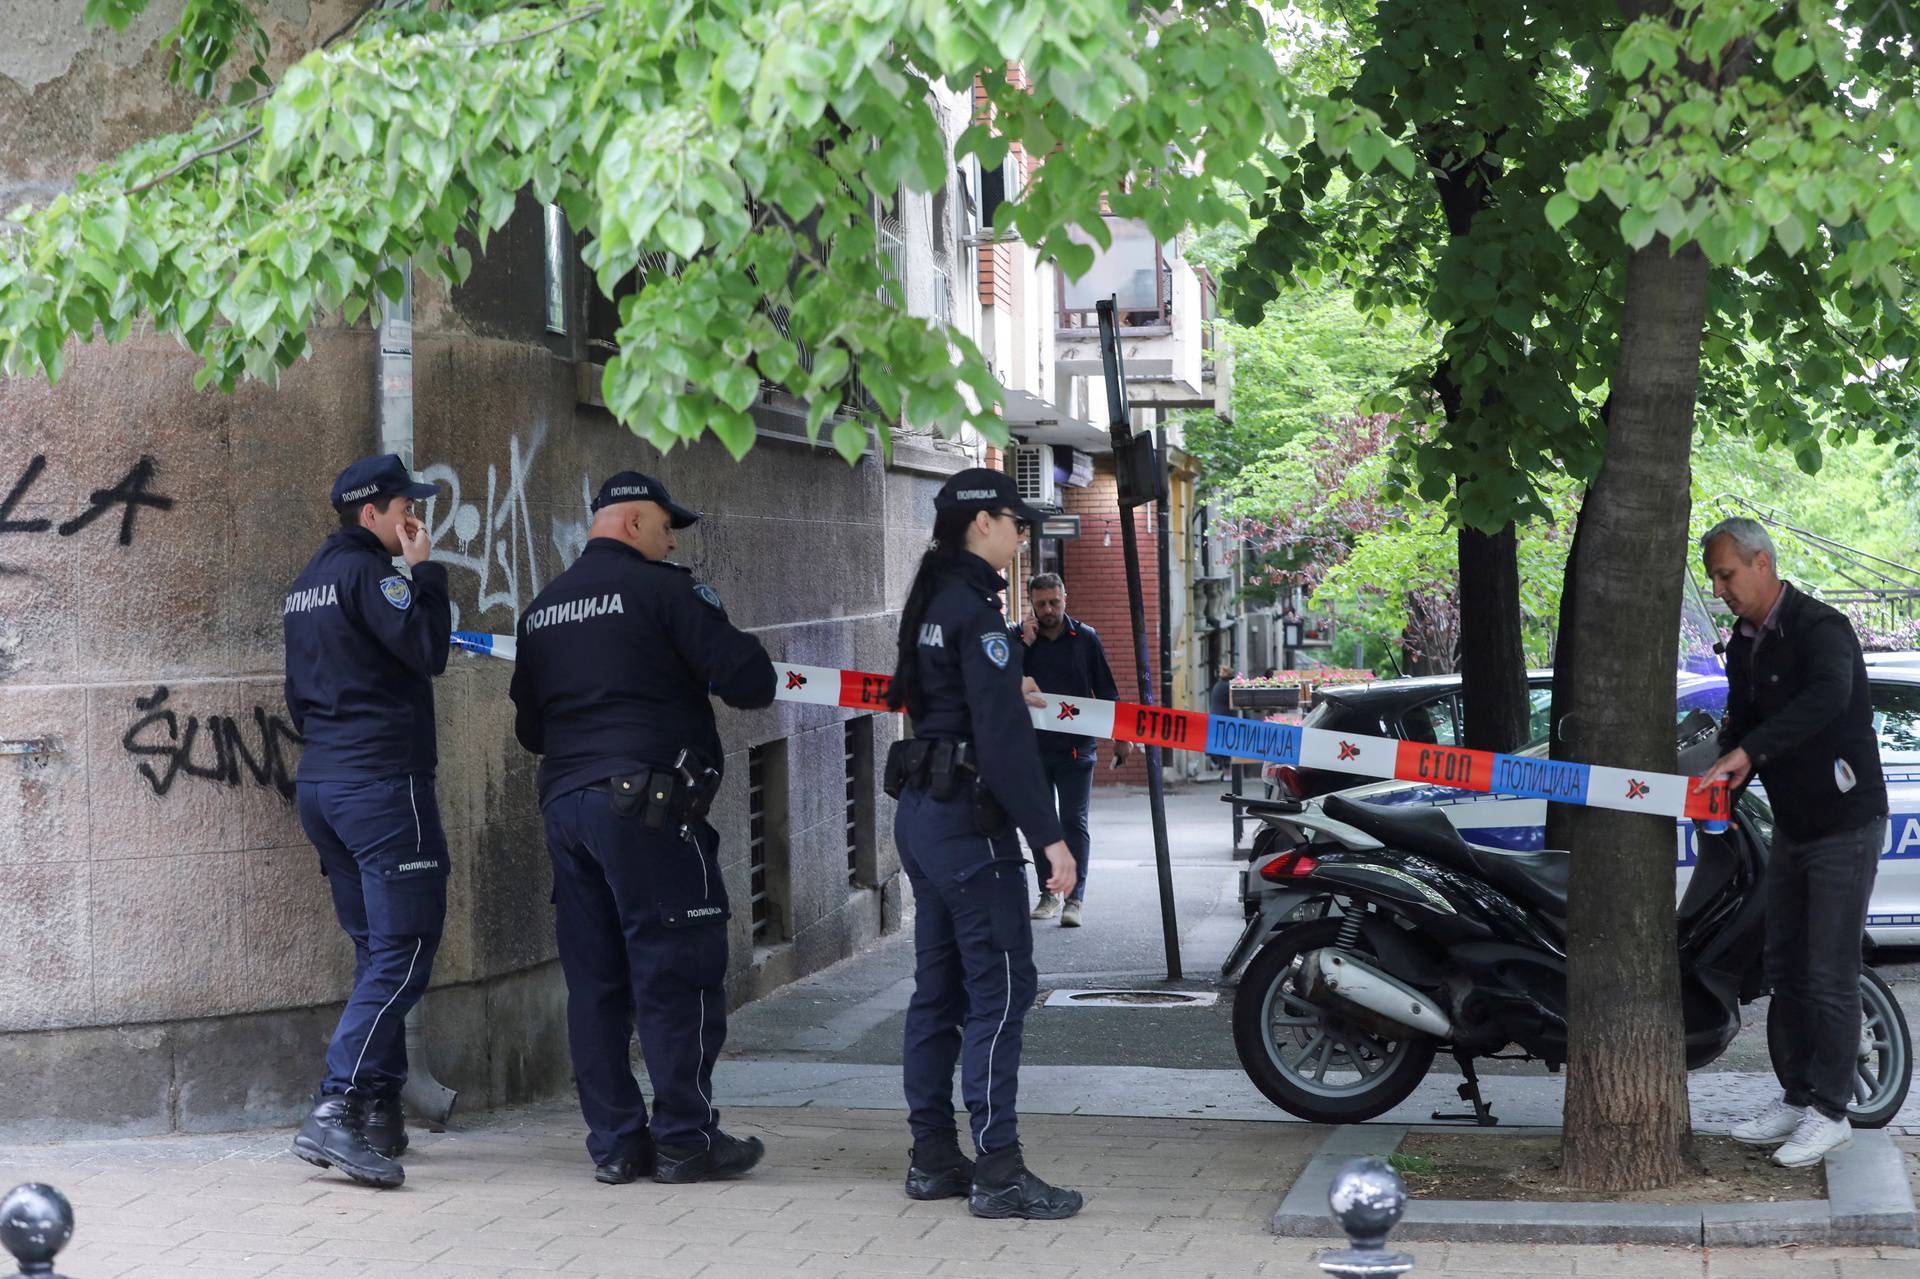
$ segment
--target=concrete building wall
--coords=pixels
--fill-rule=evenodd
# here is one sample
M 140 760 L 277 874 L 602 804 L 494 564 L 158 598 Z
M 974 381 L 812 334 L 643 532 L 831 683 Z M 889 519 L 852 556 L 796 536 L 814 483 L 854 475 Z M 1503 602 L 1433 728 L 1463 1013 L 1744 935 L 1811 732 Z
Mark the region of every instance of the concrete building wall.
M 283 1121 L 304 1107 L 351 973 L 351 956 L 290 800 L 299 747 L 281 700 L 280 598 L 334 521 L 324 495 L 339 467 L 377 449 L 375 337 L 366 327 L 316 330 L 313 357 L 289 370 L 276 391 L 250 384 L 231 397 L 191 391 L 194 361 L 169 340 L 141 336 L 119 347 L 70 345 L 62 383 L 0 382 L 0 742 L 33 743 L 29 753 L 0 755 L 0 1078 L 8 1081 L 0 1139 L 209 1129 Z M 576 340 L 545 331 L 541 211 L 529 203 L 450 298 L 423 287 L 414 312 L 414 466 L 442 488 L 426 514 L 462 628 L 498 632 L 584 545 L 590 490 L 619 468 L 650 470 L 709 518 L 682 536 L 678 558 L 693 567 L 778 660 L 890 670 L 895 614 L 930 523 L 932 490 L 967 458 L 951 449 L 903 438 L 889 467 L 872 457 L 853 467 L 806 442 L 799 417 L 769 404 L 757 449 L 737 465 L 715 444 L 659 455 L 581 397 Z M 475 1107 L 547 1095 L 570 1086 L 545 853 L 533 797 L 534 760 L 512 740 L 507 663 L 457 652 L 437 686 L 441 806 L 454 860 L 447 929 L 426 1007 L 432 1069 Z M 870 761 L 854 776 L 855 864 L 848 870 L 847 711 L 779 704 L 762 712 L 721 714 L 728 780 L 714 811 L 733 914 L 729 989 L 736 1002 L 840 957 L 900 920 L 903 887 Z M 36 62 L 0 62 L 0 189 L 19 193 L 52 184 L 188 110 L 162 86 L 160 54 L 78 33 L 80 1 L 4 14 L 47 36 Z M 756 945 L 749 902 L 749 750 L 783 764 L 773 770 L 769 928 Z M 272 5 L 278 50 L 335 28 L 352 5 Z M 101 104 L 87 126 L 55 122 L 77 94 Z M 863 748 L 882 755 L 897 729 L 882 715 Z

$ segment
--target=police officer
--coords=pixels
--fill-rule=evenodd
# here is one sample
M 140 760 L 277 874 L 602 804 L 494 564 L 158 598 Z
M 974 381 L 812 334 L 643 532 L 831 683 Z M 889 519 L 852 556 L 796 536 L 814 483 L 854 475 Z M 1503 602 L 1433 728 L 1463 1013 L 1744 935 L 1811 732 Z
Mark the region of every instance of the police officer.
M 319 1101 L 294 1139 L 294 1153 L 313 1164 L 336 1167 L 361 1184 L 395 1188 L 405 1179 L 397 1158 L 407 1146 L 398 1096 L 408 1074 L 403 1020 L 427 986 L 443 927 L 449 859 L 434 788 L 436 748 L 432 677 L 444 671 L 449 655 L 451 616 L 445 568 L 430 562 L 430 542 L 411 505 L 436 490 L 413 480 L 397 455 L 358 460 L 339 474 L 330 494 L 340 523 L 295 581 L 284 601 L 285 696 L 293 725 L 305 740 L 296 776 L 298 817 L 319 854 L 340 924 L 356 946 L 355 984 L 328 1050 Z M 411 576 L 394 569 L 395 556 L 403 557 Z
M 914 735 L 891 749 L 885 787 L 898 801 L 894 836 L 915 896 L 917 969 L 905 1030 L 903 1073 L 913 1141 L 905 1192 L 915 1200 L 967 1196 L 974 1216 L 1062 1220 L 1080 1211 L 1081 1194 L 1051 1186 L 1024 1168 L 1015 1108 L 1023 1020 L 1038 988 L 1017 828 L 1053 867 L 1046 888 L 1063 896 L 1073 888 L 1075 868 L 1042 773 L 1017 646 L 1000 611 L 1002 575 L 1038 514 L 1020 500 L 1011 477 L 989 469 L 967 469 L 951 477 L 936 494 L 934 541 L 920 563 L 903 612 L 888 706 L 908 712 Z M 978 1163 L 968 1162 L 957 1144 L 951 1081 L 956 1059 L 962 1064 L 962 1082 Z
M 711 1100 L 711 1072 L 726 1035 L 727 901 L 717 857 L 718 834 L 704 821 L 725 757 L 708 693 L 742 710 L 769 706 L 775 694 L 775 671 L 760 641 L 732 626 L 714 590 L 665 558 L 676 548 L 674 534 L 700 517 L 675 503 L 657 478 L 624 471 L 605 481 L 594 501 L 589 540 L 579 559 L 535 598 L 518 622 L 516 667 L 511 686 L 519 742 L 543 757 L 538 782 L 554 878 L 558 951 L 567 984 L 569 1038 L 576 1083 L 598 1181 L 620 1185 L 644 1176 L 675 1184 L 743 1174 L 761 1160 L 763 1143 L 723 1133 Z M 628 1062 L 635 1022 L 654 1092 L 652 1123 Z
M 1030 580 L 1028 594 L 1032 615 L 1015 631 L 1024 646 L 1023 669 L 1044 693 L 1117 701 L 1118 690 L 1096 629 L 1066 613 L 1066 589 L 1058 573 L 1041 573 Z M 1049 731 L 1038 734 L 1040 757 L 1048 786 L 1057 799 L 1059 816 L 1076 863 L 1076 883 L 1064 902 L 1044 888 L 1030 918 L 1044 920 L 1059 916 L 1062 927 L 1080 927 L 1089 866 L 1090 846 L 1089 813 L 1093 773 L 1097 763 L 1097 741 L 1089 736 Z M 1133 744 L 1122 741 L 1115 744 L 1114 763 L 1116 768 L 1128 758 Z M 1048 872 L 1036 862 L 1036 875 L 1044 880 Z

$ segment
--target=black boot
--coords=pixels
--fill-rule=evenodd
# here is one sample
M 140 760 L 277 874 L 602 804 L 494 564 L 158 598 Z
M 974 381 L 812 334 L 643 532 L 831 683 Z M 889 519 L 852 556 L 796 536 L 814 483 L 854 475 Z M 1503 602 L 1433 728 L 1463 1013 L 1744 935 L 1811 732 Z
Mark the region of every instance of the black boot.
M 367 1104 L 362 1130 L 369 1146 L 388 1159 L 398 1159 L 409 1147 L 410 1141 L 405 1128 L 402 1106 L 398 1097 L 372 1098 Z
M 379 1188 L 396 1188 L 404 1182 L 405 1174 L 399 1163 L 375 1150 L 363 1134 L 364 1107 L 358 1099 L 342 1095 L 323 1096 L 303 1124 L 293 1142 L 293 1151 L 300 1158 L 319 1167 L 336 1167 L 356 1182 Z
M 1072 1217 L 1082 1209 L 1084 1199 L 1079 1192 L 1050 1185 L 1027 1171 L 1018 1146 L 982 1155 L 975 1169 L 969 1202 L 969 1212 L 976 1217 L 1002 1219 L 1060 1220 Z
M 650 1138 L 631 1153 L 619 1156 L 596 1166 L 595 1179 L 603 1184 L 614 1185 L 628 1184 L 643 1177 L 651 1176 L 656 1171 L 656 1157 L 653 1145 Z
M 923 1201 L 968 1196 L 974 1173 L 974 1164 L 961 1153 L 956 1135 L 950 1134 L 944 1138 L 915 1143 L 910 1153 L 910 1165 L 905 1182 L 905 1192 L 909 1198 Z
M 764 1155 L 765 1145 L 757 1138 L 740 1139 L 716 1130 L 709 1146 L 705 1144 L 684 1147 L 658 1146 L 653 1174 L 655 1181 L 667 1184 L 681 1184 L 741 1176 L 756 1166 Z

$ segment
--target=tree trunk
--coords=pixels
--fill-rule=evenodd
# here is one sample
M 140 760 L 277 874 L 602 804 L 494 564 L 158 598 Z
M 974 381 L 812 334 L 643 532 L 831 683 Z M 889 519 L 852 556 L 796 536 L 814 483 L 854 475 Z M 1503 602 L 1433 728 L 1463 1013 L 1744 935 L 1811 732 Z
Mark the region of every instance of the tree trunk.
M 1631 255 L 1603 465 L 1583 505 L 1574 586 L 1579 652 L 1570 687 L 1566 737 L 1571 758 L 1649 772 L 1675 771 L 1675 662 L 1690 499 L 1690 456 L 1708 269 L 1696 245 L 1672 254 L 1663 236 Z M 1674 818 L 1583 808 L 1574 810 L 1569 915 L 1569 1051 L 1562 1169 L 1570 1185 L 1613 1191 L 1673 1184 L 1683 1173 L 1690 1132 L 1676 940 Z
M 1460 601 L 1459 671 L 1462 678 L 1463 744 L 1470 748 L 1506 752 L 1524 743 L 1528 735 L 1530 707 L 1520 613 L 1516 529 L 1511 522 L 1492 535 L 1462 525 L 1457 539 Z

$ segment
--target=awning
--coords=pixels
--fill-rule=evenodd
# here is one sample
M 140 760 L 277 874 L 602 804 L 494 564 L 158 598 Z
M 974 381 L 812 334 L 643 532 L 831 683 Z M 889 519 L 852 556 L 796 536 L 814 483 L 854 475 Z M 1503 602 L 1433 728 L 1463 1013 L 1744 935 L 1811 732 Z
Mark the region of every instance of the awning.
M 1112 450 L 1108 433 L 1088 422 L 1071 417 L 1062 409 L 1027 391 L 1002 387 L 1003 415 L 1014 435 L 1024 443 L 1069 446 L 1090 454 L 1106 454 Z

